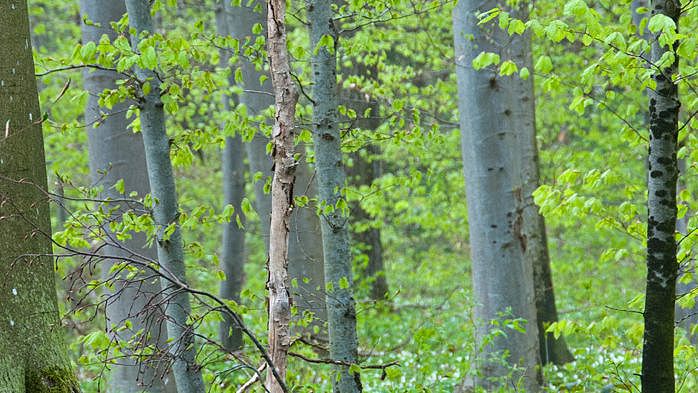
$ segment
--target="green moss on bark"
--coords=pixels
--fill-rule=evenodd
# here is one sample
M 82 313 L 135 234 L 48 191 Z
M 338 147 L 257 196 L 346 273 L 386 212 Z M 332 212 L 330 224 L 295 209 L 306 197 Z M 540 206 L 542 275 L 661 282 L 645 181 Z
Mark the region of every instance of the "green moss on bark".
M 71 369 L 54 368 L 40 370 L 28 371 L 25 379 L 26 392 L 37 393 L 79 393 L 80 391 L 76 378 Z

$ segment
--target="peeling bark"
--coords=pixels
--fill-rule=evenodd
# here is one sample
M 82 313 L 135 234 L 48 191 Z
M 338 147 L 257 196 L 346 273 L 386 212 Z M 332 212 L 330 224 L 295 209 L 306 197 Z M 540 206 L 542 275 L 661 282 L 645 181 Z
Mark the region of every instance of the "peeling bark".
M 290 292 L 290 282 L 288 274 L 288 247 L 290 219 L 293 208 L 293 190 L 295 178 L 294 137 L 294 126 L 295 106 L 298 100 L 298 93 L 292 79 L 290 65 L 290 57 L 288 53 L 285 17 L 286 13 L 286 0 L 269 0 L 267 4 L 268 53 L 276 106 L 276 114 L 272 133 L 274 172 L 272 183 L 270 237 L 267 288 L 269 292 L 269 323 L 268 327 L 269 351 L 272 362 L 280 378 L 280 381 L 271 373 L 267 373 L 265 387 L 272 393 L 284 392 L 288 352 L 290 344 L 290 321 L 291 315 Z

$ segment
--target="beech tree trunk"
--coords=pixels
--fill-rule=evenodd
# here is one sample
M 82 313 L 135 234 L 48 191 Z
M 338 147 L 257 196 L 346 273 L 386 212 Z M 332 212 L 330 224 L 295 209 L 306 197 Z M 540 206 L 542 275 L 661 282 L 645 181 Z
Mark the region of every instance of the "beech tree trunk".
M 366 230 L 359 231 L 353 230 L 353 243 L 360 248 L 367 258 L 367 263 L 362 276 L 356 279 L 361 280 L 367 280 L 370 288 L 370 299 L 377 301 L 385 301 L 389 292 L 389 288 L 384 266 L 381 233 L 380 229 L 370 225 Z M 360 86 L 356 89 L 344 89 L 341 94 L 346 107 L 354 109 L 359 118 L 355 121 L 355 127 L 361 129 L 374 132 L 382 123 L 380 116 L 380 107 L 376 101 L 361 90 Z M 368 145 L 362 151 L 358 151 L 352 155 L 353 166 L 347 169 L 350 183 L 357 185 L 369 185 L 376 179 L 382 176 L 382 161 L 376 157 L 380 152 L 380 148 L 376 145 Z M 377 77 L 377 67 L 363 65 L 360 59 L 354 59 L 354 66 L 346 71 L 362 76 L 369 80 Z M 373 220 L 370 214 L 363 209 L 358 202 L 352 205 L 353 223 L 359 223 L 364 224 Z M 363 114 L 370 108 L 370 115 L 363 118 Z
M 528 214 L 525 204 L 524 180 L 527 175 L 523 166 L 524 153 L 519 147 L 529 135 L 524 135 L 519 131 L 518 118 L 523 107 L 511 101 L 534 98 L 518 88 L 518 75 L 503 77 L 492 67 L 478 71 L 472 68 L 472 60 L 483 51 L 498 53 L 514 49 L 518 44 L 495 24 L 478 25 L 477 15 L 500 5 L 495 1 L 480 1 L 461 0 L 455 7 L 453 17 L 462 147 L 467 196 L 472 267 L 473 292 L 475 299 L 476 336 L 481 354 L 476 361 L 477 384 L 489 390 L 511 386 L 518 383 L 529 392 L 540 392 L 541 376 L 532 264 L 526 253 L 528 249 L 525 219 Z M 520 319 L 526 320 L 524 333 L 503 326 L 506 335 L 490 336 L 491 320 Z M 511 381 L 507 378 L 515 365 Z M 502 58 L 508 58 L 508 53 L 501 53 Z
M 0 393 L 29 393 L 46 392 L 77 393 L 79 388 L 68 357 L 58 310 L 53 266 L 49 207 L 47 195 L 47 181 L 41 124 L 42 116 L 39 106 L 30 39 L 29 21 L 26 1 L 6 1 L 0 3 L 0 36 L 4 37 L 0 45 L 0 121 L 3 125 L 0 140 L 0 274 L 3 278 L 0 284 Z
M 673 79 L 678 71 L 678 56 L 673 64 L 654 73 L 656 88 L 649 91 L 649 121 L 650 135 L 648 161 L 648 212 L 647 235 L 647 274 L 644 316 L 644 330 L 642 368 L 642 393 L 662 393 L 675 391 L 674 366 L 673 362 L 675 317 L 675 296 L 678 267 L 676 256 L 677 245 L 675 238 L 677 213 L 676 192 L 678 174 L 677 155 L 678 117 L 680 105 L 677 86 Z M 674 0 L 652 2 L 652 15 L 664 14 L 679 25 L 680 3 Z M 652 38 L 651 60 L 655 65 L 668 49 L 658 44 L 659 33 Z
M 234 214 L 230 221 L 224 225 L 222 253 L 220 263 L 225 275 L 225 280 L 221 283 L 220 294 L 222 298 L 239 302 L 244 279 L 245 247 L 245 232 L 237 223 L 236 216 L 243 217 L 241 208 L 244 195 L 245 184 L 244 173 L 244 150 L 241 135 L 236 135 L 232 137 L 226 137 L 225 148 L 222 155 L 222 162 L 224 201 L 224 206 L 231 205 L 234 209 Z M 224 314 L 223 319 L 219 327 L 219 335 L 222 345 L 229 350 L 240 350 L 243 345 L 242 331 L 230 315 Z M 227 0 L 218 1 L 216 12 L 216 22 L 218 34 L 223 36 L 230 35 L 230 16 L 226 9 Z M 225 49 L 221 51 L 221 67 L 228 67 L 231 56 L 230 51 Z M 223 99 L 224 110 L 230 110 L 232 97 L 225 95 Z M 231 72 L 229 79 L 231 85 L 235 85 L 234 72 Z
M 342 191 L 346 185 L 346 175 L 344 170 L 337 110 L 338 100 L 338 91 L 336 81 L 336 65 L 337 33 L 334 24 L 331 0 L 309 0 L 308 5 L 308 15 L 312 58 L 313 92 L 313 136 L 318 182 L 318 188 L 322 214 L 321 222 L 325 267 L 326 298 L 329 328 L 330 358 L 347 363 L 356 363 L 358 343 L 356 329 L 356 317 L 351 265 L 352 261 L 348 228 L 348 208 L 345 203 L 342 208 Z M 352 373 L 347 365 L 336 366 L 338 376 L 332 378 L 335 393 L 350 393 L 362 391 L 360 375 Z M 325 37 L 332 38 L 327 45 L 320 44 Z
M 159 264 L 165 275 L 182 283 L 186 284 L 183 246 L 178 221 L 179 215 L 175 183 L 169 153 L 169 141 L 165 128 L 165 120 L 163 104 L 160 98 L 161 91 L 157 76 L 152 70 L 137 68 L 135 73 L 141 82 L 149 81 L 151 88 L 150 92 L 142 97 L 139 103 L 141 127 L 145 149 L 148 176 L 151 187 L 151 194 L 157 202 L 153 207 L 153 217 L 158 229 L 156 244 Z M 167 280 L 162 280 L 162 292 L 170 301 L 166 308 L 168 338 L 171 340 L 170 353 L 174 358 L 172 368 L 178 393 L 205 393 L 200 367 L 195 362 L 196 351 L 193 328 L 188 322 L 190 310 L 189 295 Z M 130 26 L 137 32 L 132 38 L 132 45 L 134 49 L 138 47 L 140 33 L 153 31 L 151 15 L 151 4 L 149 0 L 126 0 Z M 173 224 L 175 229 L 167 238 L 164 229 Z
M 105 89 L 115 89 L 119 77 L 116 72 L 104 70 L 89 70 L 84 73 L 84 85 L 89 94 L 85 117 L 86 125 L 97 124 L 88 128 L 88 138 L 90 171 L 94 186 L 103 186 L 101 198 L 117 200 L 127 198 L 131 191 L 136 191 L 141 198 L 151 191 L 146 171 L 145 153 L 141 136 L 126 128 L 128 124 L 125 114 L 128 105 L 124 103 L 117 104 L 112 109 L 100 108 L 99 96 Z M 131 340 L 140 341 L 147 345 L 164 345 L 167 338 L 166 333 L 159 321 L 162 316 L 156 308 L 147 309 L 148 305 L 157 304 L 154 298 L 160 293 L 160 280 L 137 276 L 130 280 L 123 277 L 116 279 L 112 293 L 117 295 L 106 304 L 107 329 L 114 340 L 122 345 L 121 352 L 128 355 L 129 351 L 127 343 Z M 156 361 L 139 363 L 137 359 L 127 357 L 111 367 L 109 391 L 117 393 L 164 392 L 166 388 L 163 379 L 166 370 L 158 370 Z M 118 21 L 126 12 L 125 2 L 116 0 L 81 0 L 80 5 L 82 16 L 97 24 L 82 24 L 83 43 L 92 42 L 98 43 L 104 33 L 112 40 L 117 36 L 110 26 L 111 22 Z M 102 248 L 105 255 L 133 258 L 135 253 L 157 261 L 156 249 L 146 246 L 146 236 L 141 233 L 133 233 L 131 239 Z M 103 267 L 103 272 L 109 272 L 112 265 L 122 262 L 117 259 L 109 259 Z M 128 211 L 128 206 L 112 206 L 108 208 L 118 208 L 113 216 L 118 219 L 122 212 Z M 113 186 L 122 179 L 125 193 L 121 195 Z M 123 329 L 126 319 L 131 322 L 131 328 Z M 107 243 L 113 243 L 116 238 L 112 236 Z M 103 227 L 108 233 L 108 224 Z
M 275 119 L 272 134 L 274 170 L 271 191 L 272 195 L 268 271 L 269 311 L 268 334 L 270 357 L 280 379 L 268 371 L 265 386 L 271 393 L 278 393 L 286 391 L 285 384 L 288 351 L 290 346 L 290 321 L 291 317 L 290 282 L 288 275 L 288 247 L 290 218 L 293 207 L 293 192 L 296 163 L 294 156 L 294 126 L 295 106 L 298 100 L 298 93 L 292 79 L 290 67 L 290 59 L 287 48 L 286 17 L 286 0 L 269 0 L 267 4 L 268 53 L 276 106 Z
M 563 335 L 556 339 L 552 333 L 544 333 L 547 327 L 558 319 L 548 248 L 545 222 L 533 199 L 533 193 L 540 185 L 538 152 L 536 136 L 535 101 L 533 73 L 529 78 L 510 77 L 505 80 L 512 94 L 505 98 L 511 114 L 503 116 L 502 120 L 508 123 L 506 128 L 519 131 L 518 142 L 514 147 L 520 149 L 522 177 L 521 201 L 523 210 L 522 218 L 524 242 L 524 256 L 533 268 L 533 277 L 540 358 L 543 364 L 551 363 L 560 365 L 575 360 L 568 349 Z M 526 32 L 522 35 L 515 34 L 509 37 L 509 42 L 501 57 L 514 61 L 519 68 L 526 67 L 533 72 L 533 66 L 530 33 Z M 529 19 L 528 2 L 523 2 L 517 7 L 511 10 L 511 16 L 523 20 Z
M 300 317 L 312 312 L 313 319 L 308 326 L 294 330 L 294 334 L 299 334 L 323 341 L 327 341 L 327 314 L 325 298 L 324 258 L 320 222 L 314 203 L 306 206 L 294 206 L 290 221 L 289 236 L 289 275 L 296 285 L 291 287 L 292 301 L 297 308 Z M 317 194 L 317 177 L 303 155 L 298 160 L 295 175 L 294 196 L 305 195 L 313 199 Z M 313 333 L 318 328 L 318 334 Z

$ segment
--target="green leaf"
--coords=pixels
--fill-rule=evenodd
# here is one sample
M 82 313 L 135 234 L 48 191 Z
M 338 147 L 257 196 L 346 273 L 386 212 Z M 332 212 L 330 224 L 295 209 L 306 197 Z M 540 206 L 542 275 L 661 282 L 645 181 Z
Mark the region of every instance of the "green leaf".
M 157 56 L 154 47 L 150 46 L 145 49 L 141 55 L 141 62 L 143 67 L 147 69 L 155 69 L 157 66 Z
M 353 374 L 359 375 L 361 371 L 361 370 L 360 366 L 354 363 L 350 365 L 349 370 L 350 373 Z
M 648 29 L 653 33 L 664 32 L 672 32 L 676 30 L 676 25 L 674 21 L 668 16 L 663 14 L 656 14 L 650 18 L 648 25 Z
M 125 193 L 125 188 L 124 179 L 119 179 L 113 186 L 113 187 L 118 193 L 123 194 Z
M 91 62 L 96 53 L 96 46 L 95 42 L 91 41 L 83 45 L 80 51 L 80 55 L 83 61 L 86 62 Z
M 502 11 L 498 8 L 494 8 L 490 10 L 485 12 L 478 15 L 478 19 L 480 19 L 480 20 L 477 25 L 481 25 L 486 23 L 498 16 Z
M 500 56 L 498 54 L 490 52 L 482 52 L 472 60 L 472 65 L 475 70 L 479 70 L 491 65 L 495 65 L 499 64 L 500 60 Z
M 582 0 L 571 0 L 565 3 L 563 14 L 568 16 L 572 15 L 577 16 L 582 16 L 587 12 L 588 8 L 587 4 Z
M 519 76 L 522 80 L 526 80 L 529 78 L 530 74 L 530 72 L 528 68 L 526 67 L 522 67 L 519 72 Z
M 526 28 L 526 26 L 524 22 L 518 19 L 513 19 L 509 24 L 507 31 L 509 35 L 515 34 L 519 34 L 520 35 L 524 33 Z
M 553 70 L 553 66 L 551 58 L 548 56 L 544 55 L 539 58 L 534 67 L 537 72 L 544 73 L 549 73 Z
M 518 68 L 514 62 L 510 60 L 506 60 L 508 61 L 505 61 L 500 65 L 499 74 L 503 76 L 508 76 L 513 74 L 517 72 Z

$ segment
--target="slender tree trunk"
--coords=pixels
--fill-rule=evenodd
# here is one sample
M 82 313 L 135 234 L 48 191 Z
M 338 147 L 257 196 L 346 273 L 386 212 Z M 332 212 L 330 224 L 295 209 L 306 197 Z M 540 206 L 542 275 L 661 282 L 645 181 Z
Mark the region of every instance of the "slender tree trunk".
M 290 292 L 290 281 L 288 275 L 288 247 L 290 220 L 293 204 L 294 173 L 296 165 L 294 154 L 294 126 L 295 106 L 298 100 L 298 93 L 292 79 L 287 45 L 286 22 L 286 0 L 269 0 L 267 4 L 268 53 L 276 106 L 276 113 L 272 134 L 274 169 L 271 191 L 271 212 L 268 275 L 267 287 L 269 291 L 269 320 L 268 333 L 270 357 L 280 379 L 279 381 L 271 372 L 267 373 L 265 387 L 272 393 L 284 392 L 288 351 L 290 344 L 290 321 L 291 315 Z
M 222 159 L 224 204 L 233 206 L 234 214 L 230 221 L 224 225 L 222 254 L 220 264 L 226 276 L 225 280 L 221 283 L 220 292 L 221 297 L 227 299 L 239 302 L 244 279 L 245 247 L 245 236 L 244 231 L 237 223 L 236 216 L 242 217 L 241 208 L 245 185 L 244 176 L 244 149 L 240 134 L 233 137 L 227 137 Z M 242 348 L 243 342 L 242 332 L 230 316 L 224 314 L 219 333 L 221 342 L 227 350 L 237 350 Z M 230 16 L 225 9 L 226 0 L 222 0 L 217 3 L 216 14 L 216 24 L 219 35 L 225 36 L 230 34 Z M 221 67 L 227 67 L 231 57 L 229 51 L 224 49 L 221 53 Z M 227 111 L 231 109 L 231 97 L 226 95 L 223 99 L 224 107 Z M 228 80 L 231 85 L 235 84 L 233 72 Z
M 677 87 L 673 79 L 678 70 L 678 56 L 673 64 L 655 73 L 656 88 L 649 91 L 649 111 L 650 133 L 648 168 L 648 213 L 647 236 L 647 281 L 644 316 L 645 327 L 643 344 L 642 381 L 642 393 L 662 393 L 675 391 L 675 383 L 673 357 L 674 345 L 675 303 L 676 280 L 678 272 L 676 253 L 677 246 L 675 238 L 677 210 L 676 199 L 676 190 L 678 174 L 677 155 L 678 115 L 680 104 Z M 673 20 L 678 25 L 680 10 L 680 2 L 673 0 L 653 2 L 652 15 L 664 14 Z M 659 32 L 652 41 L 651 61 L 656 65 L 665 52 L 672 49 L 658 45 Z
M 136 69 L 136 74 L 141 82 L 148 81 L 151 85 L 151 91 L 142 97 L 139 103 L 141 127 L 145 149 L 148 173 L 152 195 L 157 202 L 153 207 L 153 217 L 158 229 L 156 242 L 159 264 L 166 274 L 182 283 L 186 283 L 184 257 L 181 234 L 178 223 L 179 214 L 175 184 L 169 153 L 169 142 L 165 127 L 164 109 L 160 96 L 161 91 L 157 76 L 152 70 Z M 188 324 L 190 306 L 188 293 L 182 291 L 167 280 L 162 280 L 163 295 L 171 299 L 166 308 L 168 338 L 171 340 L 170 352 L 174 358 L 173 371 L 178 393 L 201 393 L 205 391 L 200 368 L 195 361 L 196 350 L 194 340 L 193 327 Z M 133 47 L 137 49 L 140 34 L 153 31 L 149 0 L 126 0 L 130 26 L 137 32 L 133 37 Z M 164 230 L 172 224 L 175 229 L 167 238 Z
M 368 280 L 370 285 L 370 296 L 373 301 L 384 301 L 389 292 L 389 288 L 385 272 L 380 229 L 371 226 L 362 231 L 353 231 L 354 244 L 361 245 L 368 260 L 362 279 Z M 366 95 L 360 88 L 356 90 L 344 89 L 342 98 L 346 107 L 354 109 L 359 117 L 355 124 L 357 128 L 375 132 L 382 123 L 380 116 L 380 107 L 376 101 Z M 353 166 L 347 169 L 350 181 L 358 186 L 363 185 L 369 185 L 382 175 L 382 161 L 375 157 L 381 152 L 377 145 L 368 145 L 365 149 L 365 155 L 359 150 L 353 156 Z M 378 71 L 376 66 L 366 67 L 357 58 L 352 69 L 347 71 L 363 76 L 367 79 L 375 78 Z M 363 223 L 374 220 L 370 214 L 360 207 L 360 203 L 355 203 L 352 207 L 354 222 Z M 363 114 L 370 109 L 370 116 L 364 118 Z
M 142 137 L 128 129 L 125 114 L 128 105 L 124 103 L 117 104 L 111 110 L 100 108 L 99 96 L 105 89 L 115 89 L 118 76 L 116 72 L 101 70 L 84 72 L 84 85 L 89 94 L 85 117 L 86 124 L 97 124 L 88 128 L 90 170 L 94 185 L 103 187 L 101 198 L 122 199 L 128 196 L 131 191 L 135 191 L 142 197 L 150 192 L 147 174 L 143 169 L 146 165 Z M 131 340 L 142 341 L 146 345 L 166 343 L 166 333 L 156 321 L 161 317 L 157 309 L 146 309 L 150 305 L 158 303 L 152 299 L 160 292 L 160 279 L 146 279 L 137 277 L 131 281 L 121 277 L 115 281 L 112 293 L 116 295 L 106 306 L 107 328 L 112 338 L 123 345 L 121 352 L 128 355 L 129 350 L 126 344 Z M 159 370 L 147 361 L 140 365 L 137 358 L 124 358 L 112 367 L 109 390 L 118 393 L 155 392 L 162 392 L 166 390 L 161 377 L 165 370 Z M 126 12 L 125 2 L 112 0 L 81 0 L 80 5 L 82 16 L 97 24 L 82 24 L 83 43 L 92 42 L 98 43 L 104 33 L 112 40 L 117 36 L 110 26 L 111 22 L 118 21 Z M 107 255 L 133 258 L 135 252 L 152 260 L 158 259 L 154 247 L 147 247 L 145 234 L 133 233 L 132 238 L 118 244 L 109 244 L 101 250 Z M 119 263 L 119 259 L 109 259 L 103 270 L 108 273 L 112 265 Z M 124 195 L 120 194 L 113 186 L 122 179 L 124 183 Z M 128 210 L 127 206 L 109 206 L 116 209 L 115 217 Z M 130 320 L 132 328 L 122 330 L 125 320 Z M 108 224 L 105 229 L 108 233 Z
M 53 268 L 49 206 L 47 195 L 47 181 L 41 124 L 42 115 L 39 106 L 30 38 L 27 5 L 26 1 L 0 2 L 0 34 L 3 38 L 0 48 L 0 120 L 3 125 L 0 140 L 0 274 L 3 278 L 0 284 L 0 393 L 17 393 L 54 392 L 77 393 L 79 388 L 68 357 L 58 311 Z
M 675 318 L 678 325 L 686 330 L 690 341 L 694 345 L 698 345 L 698 334 L 692 333 L 692 329 L 694 325 L 698 324 L 698 304 L 694 304 L 692 308 L 682 308 L 677 304 L 675 307 Z M 696 262 L 692 258 L 679 265 L 679 272 L 677 276 L 677 287 L 676 292 L 677 298 L 683 296 L 696 290 L 697 282 L 695 278 L 687 283 L 683 283 L 678 281 L 683 274 L 688 273 L 695 274 L 696 268 Z M 681 180 L 686 178 L 681 175 L 686 173 L 686 164 L 685 159 L 678 159 L 679 177 L 677 183 L 677 194 L 687 187 L 685 182 Z M 682 238 L 689 235 L 688 226 L 688 220 L 690 216 L 690 210 L 685 216 L 677 220 L 677 232 Z
M 270 194 L 263 192 L 267 176 L 272 172 L 272 159 L 266 152 L 266 147 L 269 140 L 261 131 L 255 133 L 254 137 L 245 147 L 249 163 L 250 171 L 253 175 L 259 173 L 263 175 L 262 179 L 254 183 L 255 199 L 255 204 L 260 217 L 261 235 L 268 253 L 271 206 Z M 252 62 L 244 56 L 240 56 L 237 66 L 239 66 L 242 72 L 243 86 L 245 90 L 239 97 L 240 103 L 246 106 L 250 116 L 257 116 L 275 103 L 271 81 L 267 80 L 260 84 L 260 77 L 267 74 L 262 70 L 257 70 Z M 239 6 L 234 6 L 228 1 L 223 1 L 229 24 L 228 33 L 233 37 L 239 39 L 242 46 L 249 38 L 253 43 L 256 36 L 252 32 L 253 26 L 257 24 L 266 25 L 266 8 L 260 5 L 260 1 L 254 1 L 248 5 L 245 1 Z
M 476 336 L 482 353 L 475 366 L 478 372 L 478 384 L 490 390 L 518 383 L 520 378 L 526 391 L 535 392 L 540 390 L 541 380 L 537 323 L 533 282 L 533 269 L 530 259 L 526 257 L 527 244 L 525 220 L 523 154 L 518 145 L 524 142 L 515 120 L 521 107 L 512 105 L 511 100 L 522 99 L 521 92 L 516 88 L 518 76 L 501 77 L 493 67 L 479 71 L 472 69 L 472 61 L 481 51 L 496 52 L 510 50 L 515 47 L 507 33 L 494 24 L 478 25 L 477 14 L 498 6 L 498 2 L 461 0 L 456 6 L 453 17 L 462 145 L 466 184 L 475 307 L 474 312 L 477 327 Z M 519 318 L 525 319 L 525 334 L 505 327 L 506 336 L 490 336 L 490 321 Z M 512 366 L 517 366 L 510 381 L 502 381 L 511 371 Z M 497 360 L 506 356 L 507 367 Z
M 324 261 L 320 222 L 314 205 L 294 206 L 290 221 L 289 236 L 289 276 L 296 283 L 291 287 L 292 300 L 301 317 L 308 312 L 312 313 L 313 317 L 312 321 L 307 327 L 296 329 L 293 334 L 302 334 L 323 341 L 327 341 L 327 314 L 325 296 Z M 294 196 L 306 195 L 311 198 L 317 195 L 316 175 L 306 161 L 305 156 L 301 156 L 298 160 L 295 176 Z M 318 328 L 318 334 L 313 333 Z
M 525 241 L 524 255 L 533 269 L 534 295 L 535 297 L 540 358 L 543 363 L 563 364 L 574 360 L 562 336 L 556 339 L 552 333 L 544 333 L 550 323 L 558 321 L 547 240 L 545 221 L 533 199 L 533 192 L 539 187 L 539 161 L 536 134 L 534 81 L 531 72 L 531 77 L 524 79 L 517 77 L 506 78 L 513 94 L 506 97 L 511 114 L 503 117 L 509 130 L 519 130 L 519 142 L 516 146 L 521 152 L 522 182 L 523 234 Z M 509 44 L 505 50 L 507 59 L 514 61 L 519 67 L 533 68 L 530 32 L 522 35 L 514 34 L 509 39 Z M 528 2 L 523 2 L 520 6 L 512 10 L 511 16 L 525 21 L 529 18 Z
M 295 206 L 292 213 L 289 237 L 288 263 L 289 275 L 298 285 L 291 288 L 291 296 L 301 316 L 311 311 L 315 317 L 311 326 L 320 328 L 320 338 L 326 337 L 326 316 L 324 286 L 324 272 L 322 254 L 322 244 L 319 221 L 313 206 L 303 207 Z M 267 176 L 272 171 L 272 161 L 266 150 L 268 139 L 261 132 L 257 132 L 252 140 L 245 145 L 251 173 L 262 173 L 262 179 L 254 183 L 256 207 L 260 217 L 262 235 L 268 253 L 269 237 L 269 220 L 271 212 L 271 196 L 263 191 Z M 257 116 L 274 103 L 273 92 L 271 82 L 260 83 L 260 77 L 266 74 L 242 55 L 238 64 L 242 71 L 245 92 L 240 95 L 240 102 L 246 106 L 250 115 Z M 266 18 L 266 12 L 255 11 L 256 2 L 249 5 L 233 6 L 226 1 L 226 11 L 231 17 L 230 31 L 232 36 L 244 42 L 248 37 L 256 37 L 251 34 L 253 26 L 258 23 L 264 25 Z M 302 158 L 296 165 L 296 185 L 294 189 L 296 196 L 306 194 L 310 197 L 314 197 L 316 193 L 314 175 L 306 161 Z
M 343 199 L 341 193 L 345 186 L 346 178 L 343 163 L 340 134 L 337 119 L 338 91 L 336 81 L 336 62 L 337 34 L 334 23 L 330 0 L 309 0 L 308 5 L 308 19 L 310 23 L 310 36 L 312 57 L 313 91 L 313 136 L 318 182 L 319 198 L 323 212 L 321 222 L 325 267 L 326 298 L 329 328 L 330 355 L 331 359 L 351 363 L 357 362 L 357 341 L 355 304 L 352 292 L 353 288 L 351 264 L 352 260 L 348 232 L 348 214 L 340 203 Z M 340 393 L 360 392 L 362 388 L 359 374 L 353 374 L 347 366 L 336 366 L 338 377 L 333 379 L 335 392 Z M 321 44 L 324 37 L 330 37 L 329 47 Z

